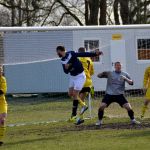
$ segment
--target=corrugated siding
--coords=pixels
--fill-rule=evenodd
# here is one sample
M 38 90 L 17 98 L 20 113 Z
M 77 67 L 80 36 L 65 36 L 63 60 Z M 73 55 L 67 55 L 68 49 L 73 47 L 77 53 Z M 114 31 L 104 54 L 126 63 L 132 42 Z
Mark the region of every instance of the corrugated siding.
M 68 77 L 63 73 L 62 68 L 62 67 L 59 60 L 54 60 L 52 61 L 46 62 L 17 65 L 7 66 L 5 68 L 5 74 L 7 79 L 8 85 L 8 93 L 25 93 L 46 92 L 63 92 L 67 91 L 68 87 Z M 22 57 L 22 55 L 28 54 L 28 58 L 30 55 L 31 51 L 34 51 L 31 53 L 35 53 L 35 56 L 39 54 L 43 55 L 42 51 L 44 51 L 44 49 L 49 49 L 49 53 L 55 56 L 56 56 L 56 50 L 55 52 L 56 46 L 61 44 L 65 45 L 67 49 L 72 49 L 73 45 L 72 31 L 65 32 L 67 31 L 58 31 L 56 32 L 52 31 L 50 32 L 35 32 L 23 33 L 7 34 L 4 39 L 5 48 L 5 52 L 7 52 L 7 59 L 9 55 L 17 55 L 13 53 L 15 53 L 15 49 L 19 50 L 19 54 L 18 57 Z M 23 36 L 28 36 L 28 40 L 23 43 L 23 42 L 18 39 L 21 39 L 25 37 Z M 36 40 L 40 42 L 38 43 L 40 44 L 34 44 L 37 43 Z M 38 49 L 40 51 L 35 51 Z
M 87 30 L 79 31 L 75 31 L 74 34 L 74 49 L 77 49 L 79 45 L 80 46 L 83 46 L 83 40 L 86 39 L 100 39 L 101 42 L 100 47 L 104 53 L 103 59 L 103 63 L 95 63 L 95 75 L 93 76 L 93 80 L 96 91 L 105 90 L 106 84 L 106 80 L 104 79 L 99 79 L 96 77 L 98 73 L 103 71 L 106 70 L 111 70 L 112 62 L 111 64 L 110 51 L 110 41 L 112 38 L 112 34 L 122 34 L 123 38 L 124 40 L 125 38 L 126 48 L 126 63 L 127 61 L 126 68 L 127 69 L 126 71 L 130 74 L 133 79 L 135 83 L 134 86 L 127 86 L 126 89 L 137 89 L 142 88 L 143 80 L 143 76 L 145 68 L 150 64 L 150 63 L 140 63 L 140 65 L 137 61 L 136 40 L 136 36 L 142 35 L 144 36 L 149 35 L 150 38 L 150 30 L 134 29 L 121 29 L 119 30 L 91 30 L 85 31 Z
M 54 53 L 50 52 L 51 55 L 55 55 L 55 49 L 58 44 L 64 44 L 68 50 L 73 50 L 77 51 L 80 46 L 84 46 L 83 43 L 84 39 L 100 39 L 100 47 L 104 53 L 103 59 L 102 63 L 95 63 L 95 74 L 93 77 L 94 86 L 96 91 L 105 90 L 106 84 L 106 79 L 99 79 L 96 77 L 98 73 L 106 70 L 111 70 L 112 66 L 110 55 L 110 42 L 112 38 L 112 34 L 121 34 L 125 40 L 126 44 L 126 61 L 127 63 L 126 67 L 127 71 L 131 76 L 135 82 L 134 86 L 127 86 L 127 89 L 137 89 L 142 88 L 142 83 L 144 71 L 145 69 L 150 63 L 138 63 L 136 55 L 137 55 L 136 48 L 136 37 L 141 36 L 150 35 L 150 30 L 146 29 L 118 29 L 114 30 L 109 29 L 105 30 L 84 30 L 62 31 L 53 31 L 37 33 L 31 32 L 29 38 L 32 37 L 31 41 L 35 36 L 37 41 L 42 41 L 37 45 L 32 41 L 27 47 L 24 43 L 24 48 L 20 47 L 21 51 L 25 52 L 28 51 L 32 51 L 32 49 L 36 49 L 36 47 L 42 51 L 43 47 L 46 49 L 48 48 L 54 52 Z M 63 73 L 61 65 L 59 60 L 55 60 L 49 62 L 33 64 L 10 66 L 6 67 L 6 71 L 5 71 L 8 82 L 8 93 L 14 92 L 18 93 L 39 92 L 62 92 L 67 91 L 68 87 L 68 76 Z M 19 38 L 17 43 L 16 39 L 16 35 L 19 37 L 24 35 L 25 34 L 18 35 L 19 33 L 15 34 L 10 34 L 5 37 L 5 50 L 11 50 L 11 49 L 15 50 L 15 47 L 19 48 Z M 32 36 L 33 33 L 33 38 Z M 14 37 L 14 42 L 13 40 Z

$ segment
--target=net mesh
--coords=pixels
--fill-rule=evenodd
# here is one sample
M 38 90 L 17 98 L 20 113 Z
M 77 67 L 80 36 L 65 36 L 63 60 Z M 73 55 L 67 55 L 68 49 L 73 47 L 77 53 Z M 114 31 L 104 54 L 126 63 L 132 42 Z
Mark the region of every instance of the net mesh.
M 8 124 L 12 125 L 19 124 L 41 123 L 66 120 L 70 117 L 72 105 L 72 102 L 68 96 L 67 91 L 69 81 L 68 76 L 64 75 L 61 64 L 56 54 L 55 50 L 58 45 L 65 45 L 66 49 L 71 50 L 81 46 L 84 46 L 88 51 L 92 51 L 97 48 L 101 49 L 104 53 L 104 57 L 97 57 L 93 58 L 95 69 L 95 74 L 93 77 L 93 81 L 95 90 L 95 94 L 90 98 L 91 102 L 91 109 L 85 115 L 86 118 L 91 117 L 97 117 L 97 112 L 100 102 L 105 94 L 106 80 L 99 79 L 96 77 L 97 73 L 104 71 L 112 70 L 112 65 L 110 53 L 111 45 L 110 43 L 112 34 L 111 32 L 109 37 L 107 33 L 103 33 L 101 37 L 97 38 L 99 34 L 96 30 L 92 35 L 91 30 L 88 35 L 84 29 L 82 34 L 85 34 L 85 38 L 79 37 L 82 35 L 81 31 L 77 31 L 77 33 L 72 33 L 76 31 L 67 30 L 49 31 L 48 30 L 42 31 L 37 29 L 36 31 L 2 31 L 0 37 L 0 63 L 5 65 L 5 74 L 8 84 L 8 91 L 9 95 L 7 97 L 9 105 L 9 109 Z M 127 69 L 135 81 L 135 85 L 132 87 L 126 86 L 126 96 L 135 111 L 135 115 L 139 117 L 141 112 L 141 108 L 143 104 L 143 98 L 142 83 L 144 71 L 148 64 L 140 65 L 135 67 L 131 64 L 131 69 Z M 150 37 L 143 38 L 134 38 L 134 51 L 130 53 L 136 53 L 130 58 L 134 60 L 137 55 L 136 61 L 148 61 L 150 58 Z M 112 104 L 106 111 L 105 115 L 109 117 L 127 117 L 127 113 L 116 104 Z M 129 44 L 130 38 L 126 38 L 125 41 L 127 47 Z M 146 114 L 147 118 L 150 113 L 149 109 Z M 127 60 L 126 63 L 130 62 L 132 60 Z M 88 105 L 88 96 L 86 102 Z M 131 74 L 133 70 L 134 74 Z M 33 94 L 26 94 L 31 93 Z

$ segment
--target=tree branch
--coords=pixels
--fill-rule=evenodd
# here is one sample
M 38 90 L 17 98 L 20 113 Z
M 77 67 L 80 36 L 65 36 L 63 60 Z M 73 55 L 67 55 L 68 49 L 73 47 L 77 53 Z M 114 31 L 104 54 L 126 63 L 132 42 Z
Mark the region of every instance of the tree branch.
M 79 24 L 79 25 L 83 26 L 83 24 L 77 16 L 71 12 L 65 4 L 60 0 L 56 0 L 56 3 L 57 1 L 60 5 L 61 3 L 61 6 L 65 9 L 67 13 L 75 19 Z

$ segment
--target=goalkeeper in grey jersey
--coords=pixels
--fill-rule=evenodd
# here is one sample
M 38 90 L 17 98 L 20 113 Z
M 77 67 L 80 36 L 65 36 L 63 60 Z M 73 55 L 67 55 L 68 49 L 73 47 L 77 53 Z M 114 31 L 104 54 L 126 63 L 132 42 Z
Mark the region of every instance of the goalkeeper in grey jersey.
M 106 94 L 103 99 L 99 109 L 98 112 L 98 117 L 99 119 L 96 125 L 99 126 L 102 124 L 102 121 L 104 113 L 104 109 L 110 105 L 110 104 L 114 102 L 118 103 L 121 107 L 126 109 L 131 120 L 131 123 L 134 124 L 138 124 L 141 122 L 136 121 L 134 117 L 134 113 L 130 104 L 124 96 L 125 88 L 125 83 L 126 81 L 129 85 L 133 85 L 134 84 L 133 81 L 127 73 L 122 71 L 121 68 L 121 64 L 120 62 L 116 62 L 115 65 L 115 71 L 103 72 L 99 74 L 98 73 L 98 78 L 107 78 L 107 83 Z

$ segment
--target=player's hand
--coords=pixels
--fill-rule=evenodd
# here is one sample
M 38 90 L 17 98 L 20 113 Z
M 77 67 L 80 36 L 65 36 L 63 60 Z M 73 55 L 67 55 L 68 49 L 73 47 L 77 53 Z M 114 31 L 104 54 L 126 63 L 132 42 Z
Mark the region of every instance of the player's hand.
M 68 70 L 71 65 L 72 64 L 65 64 L 65 69 L 67 69 Z
M 103 55 L 103 52 L 98 49 L 96 49 L 95 52 L 97 56 L 102 55 Z

